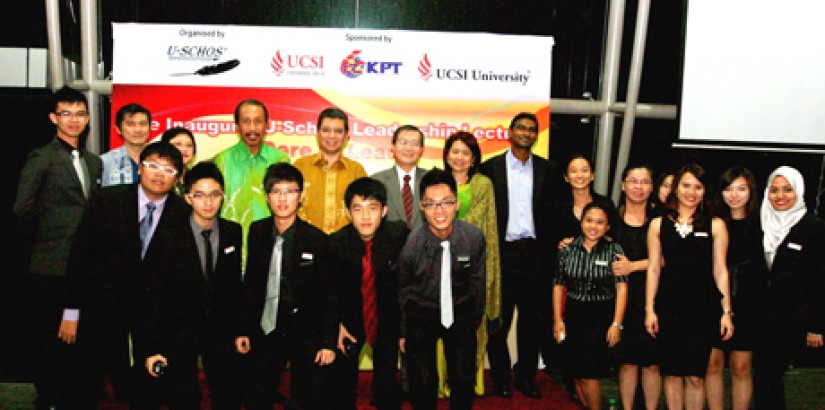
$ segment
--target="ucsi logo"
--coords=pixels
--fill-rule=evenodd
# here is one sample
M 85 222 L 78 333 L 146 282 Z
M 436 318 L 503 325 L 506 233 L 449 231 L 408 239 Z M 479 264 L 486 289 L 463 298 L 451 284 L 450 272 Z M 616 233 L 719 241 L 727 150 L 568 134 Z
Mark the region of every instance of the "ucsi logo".
M 361 50 L 353 50 L 348 56 L 343 59 L 340 68 L 341 73 L 348 78 L 356 78 L 364 74 L 375 75 L 398 75 L 402 62 L 367 61 L 361 58 Z
M 277 76 L 279 76 L 289 69 L 292 70 L 315 70 L 324 68 L 322 55 L 309 55 L 287 54 L 283 55 L 278 49 L 270 64 Z
M 425 81 L 429 80 L 432 76 L 432 67 L 431 63 L 427 54 L 425 53 L 421 60 L 419 62 L 418 71 L 421 76 Z

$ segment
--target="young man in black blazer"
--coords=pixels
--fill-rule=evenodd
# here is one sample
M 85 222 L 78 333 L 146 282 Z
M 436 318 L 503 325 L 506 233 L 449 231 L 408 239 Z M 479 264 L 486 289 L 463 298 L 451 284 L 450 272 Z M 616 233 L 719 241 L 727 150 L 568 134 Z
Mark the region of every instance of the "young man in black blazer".
M 388 212 L 387 201 L 387 190 L 381 182 L 373 178 L 363 177 L 352 182 L 345 192 L 344 197 L 348 215 L 352 222 L 331 235 L 330 241 L 334 255 L 335 272 L 332 281 L 337 293 L 336 311 L 339 315 L 338 355 L 344 355 L 335 362 L 340 372 L 342 393 L 338 408 L 355 409 L 360 355 L 363 346 L 369 344 L 372 349 L 373 375 L 372 393 L 377 409 L 400 409 L 401 402 L 398 372 L 400 328 L 400 310 L 398 304 L 398 257 L 407 237 L 409 230 L 404 222 L 384 220 Z
M 179 240 L 175 247 L 168 249 L 169 255 L 165 267 L 151 272 L 142 309 L 145 319 L 135 337 L 136 366 L 145 368 L 140 382 L 141 390 L 132 403 L 133 407 L 159 409 L 163 403 L 172 408 L 199 409 L 201 398 L 198 376 L 197 359 L 201 355 L 208 382 L 213 409 L 239 409 L 241 404 L 238 381 L 240 376 L 235 367 L 234 335 L 229 330 L 242 280 L 241 266 L 242 230 L 240 224 L 218 217 L 224 195 L 224 179 L 219 169 L 212 162 L 201 162 L 187 172 L 184 179 L 185 199 L 192 209 L 190 217 L 180 228 Z M 158 365 L 164 366 L 162 373 L 158 374 Z
M 297 210 L 303 198 L 303 177 L 298 169 L 288 163 L 277 163 L 268 168 L 262 184 L 273 216 L 253 222 L 250 228 L 247 241 L 248 252 L 244 282 L 243 310 L 236 333 L 235 345 L 238 352 L 249 356 L 249 379 L 245 396 L 246 410 L 271 409 L 275 400 L 280 376 L 287 362 L 290 361 L 291 379 L 290 396 L 286 404 L 286 408 L 332 408 L 325 393 L 328 386 L 323 386 L 321 367 L 331 364 L 335 358 L 335 349 L 338 332 L 337 316 L 333 310 L 332 296 L 328 281 L 331 269 L 330 260 L 331 253 L 328 238 L 322 231 L 297 217 Z
M 74 353 L 72 348 L 66 349 L 55 337 L 62 307 L 61 296 L 65 289 L 65 271 L 73 236 L 90 197 L 99 188 L 102 169 L 100 157 L 82 148 L 81 140 L 89 122 L 87 99 L 81 92 L 65 86 L 54 94 L 52 110 L 48 117 L 56 127 L 56 136 L 51 142 L 30 152 L 21 173 L 13 210 L 19 235 L 28 264 L 28 273 L 26 283 L 25 309 L 29 316 L 26 322 L 31 333 L 32 349 L 29 360 L 37 393 L 35 407 L 39 409 L 62 404 L 59 390 L 65 384 L 67 361 Z
M 57 336 L 67 344 L 77 343 L 84 360 L 75 367 L 77 374 L 73 379 L 78 385 L 72 389 L 76 408 L 94 408 L 100 399 L 105 374 L 111 374 L 117 395 L 129 394 L 130 384 L 126 375 L 130 374 L 129 334 L 137 330 L 142 318 L 141 305 L 150 272 L 161 269 L 174 254 L 181 238 L 179 227 L 186 223 L 190 210 L 182 198 L 171 193 L 177 176 L 183 167 L 181 153 L 174 147 L 165 143 L 154 143 L 147 146 L 140 155 L 140 183 L 102 188 L 92 198 L 77 230 L 67 266 L 68 288 L 63 319 Z

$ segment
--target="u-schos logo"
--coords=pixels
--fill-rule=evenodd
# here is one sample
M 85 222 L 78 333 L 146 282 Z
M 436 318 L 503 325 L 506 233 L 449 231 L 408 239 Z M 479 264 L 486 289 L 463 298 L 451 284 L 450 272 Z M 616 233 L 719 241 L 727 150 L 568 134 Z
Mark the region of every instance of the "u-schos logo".
M 340 68 L 341 73 L 348 78 L 356 78 L 365 75 L 398 75 L 403 62 L 373 61 L 364 60 L 360 55 L 363 50 L 354 50 L 343 59 Z

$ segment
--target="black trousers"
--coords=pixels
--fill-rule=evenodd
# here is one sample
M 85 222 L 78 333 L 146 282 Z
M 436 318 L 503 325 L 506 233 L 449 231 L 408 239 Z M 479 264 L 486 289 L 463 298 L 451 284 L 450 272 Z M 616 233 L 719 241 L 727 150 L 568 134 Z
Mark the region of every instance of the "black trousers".
M 373 370 L 372 393 L 377 409 L 382 410 L 397 410 L 401 408 L 401 388 L 399 380 L 399 370 L 398 366 L 399 358 L 398 338 L 394 336 L 383 335 L 379 334 L 373 347 Z M 336 369 L 335 374 L 339 379 L 326 384 L 341 388 L 337 394 L 340 399 L 335 401 L 337 409 L 357 409 L 356 396 L 359 377 L 359 355 L 345 356 L 338 350 L 334 365 Z M 361 352 L 361 344 L 356 351 Z
M 79 324 L 77 342 L 78 360 L 71 370 L 70 393 L 65 407 L 71 409 L 85 409 L 96 408 L 102 397 L 104 382 L 108 376 L 118 399 L 127 399 L 131 396 L 134 386 L 134 370 L 130 367 L 129 344 L 129 331 L 125 328 L 112 325 L 107 326 L 88 320 L 82 316 Z
M 251 349 L 248 355 L 248 376 L 247 387 L 244 397 L 245 410 L 272 410 L 279 387 L 281 375 L 288 362 L 290 367 L 290 393 L 285 408 L 290 409 L 322 409 L 335 408 L 330 404 L 331 390 L 322 382 L 329 379 L 328 373 L 332 368 L 316 365 L 314 359 L 319 349 L 308 335 L 289 324 L 285 324 L 279 316 L 278 327 L 268 335 L 254 337 L 251 341 Z M 294 318 L 292 323 L 297 326 L 306 326 L 311 325 Z
M 540 273 L 537 261 L 540 260 L 536 241 L 527 240 L 519 242 L 506 242 L 501 245 L 501 263 L 502 267 L 501 282 L 502 295 L 501 308 L 501 326 L 489 335 L 487 350 L 490 364 L 490 372 L 493 383 L 498 386 L 510 384 L 511 372 L 511 364 L 507 341 L 508 333 L 512 324 L 514 309 L 518 308 L 518 317 L 516 334 L 517 338 L 518 361 L 515 366 L 516 381 L 534 383 L 538 364 L 541 323 L 540 301 L 542 293 L 541 288 L 547 284 L 541 277 L 550 273 Z M 549 271 L 551 267 L 543 267 Z
M 135 358 L 135 387 L 133 396 L 130 401 L 130 410 L 160 410 L 164 404 L 171 410 L 200 410 L 201 395 L 198 374 L 196 349 L 192 349 L 192 351 L 180 354 L 167 354 L 168 366 L 160 377 L 156 378 L 150 376 L 145 368 L 145 358 Z
M 406 355 L 407 359 L 410 399 L 414 409 L 435 410 L 437 406 L 438 375 L 436 365 L 436 343 L 439 338 L 443 339 L 447 364 L 448 379 L 451 387 L 450 406 L 452 410 L 471 409 L 475 395 L 474 388 L 476 373 L 476 353 L 477 343 L 476 332 L 479 320 L 474 320 L 472 303 L 468 301 L 454 307 L 454 322 L 448 330 L 441 325 L 439 309 L 425 308 L 410 302 L 406 310 Z
M 66 405 L 67 396 L 71 393 L 70 384 L 72 377 L 70 372 L 78 363 L 76 346 L 63 343 L 58 337 L 58 330 L 62 317 L 63 305 L 62 300 L 65 284 L 65 276 L 28 275 L 25 292 L 25 311 L 30 314 L 26 319 L 28 342 L 27 360 L 37 395 L 35 403 L 36 408 L 45 408 L 56 405 Z

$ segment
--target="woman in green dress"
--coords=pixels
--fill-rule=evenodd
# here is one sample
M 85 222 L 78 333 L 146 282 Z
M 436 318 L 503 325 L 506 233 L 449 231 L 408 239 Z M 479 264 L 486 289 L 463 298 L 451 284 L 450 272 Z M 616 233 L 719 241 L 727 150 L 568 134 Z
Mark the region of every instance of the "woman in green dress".
M 501 294 L 499 249 L 495 203 L 492 181 L 478 171 L 481 160 L 481 152 L 475 137 L 467 132 L 460 131 L 453 134 L 446 140 L 443 155 L 445 170 L 452 173 L 457 182 L 459 205 L 457 218 L 474 224 L 483 231 L 486 239 L 486 251 L 487 255 L 486 268 L 486 298 L 485 317 L 477 331 L 477 375 L 475 390 L 477 395 L 484 395 L 484 362 L 487 340 L 487 323 L 495 321 L 500 315 Z M 446 361 L 442 344 L 439 340 L 438 349 L 439 397 L 449 397 L 449 382 L 447 378 Z

